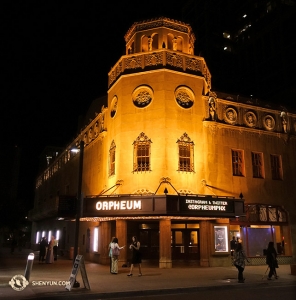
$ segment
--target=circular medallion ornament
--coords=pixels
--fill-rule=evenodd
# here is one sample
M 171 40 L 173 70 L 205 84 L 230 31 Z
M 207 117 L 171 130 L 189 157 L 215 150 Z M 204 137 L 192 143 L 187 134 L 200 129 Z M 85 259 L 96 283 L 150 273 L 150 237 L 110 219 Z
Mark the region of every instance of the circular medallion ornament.
M 237 119 L 237 113 L 235 109 L 233 108 L 227 108 L 225 111 L 224 115 L 224 119 L 226 123 L 233 125 L 236 123 Z
M 247 111 L 249 112 L 245 113 L 244 117 L 244 121 L 246 125 L 246 126 L 251 127 L 255 127 L 257 123 L 257 119 L 256 114 L 251 111 Z
M 180 87 L 178 87 L 175 91 L 175 98 L 179 106 L 180 106 L 187 109 L 192 107 L 195 99 L 193 91 L 189 88 L 184 86 Z
M 263 125 L 266 130 L 273 131 L 275 127 L 275 121 L 273 117 L 274 116 L 268 115 L 266 115 L 263 119 Z
M 114 96 L 111 102 L 111 113 L 110 111 L 111 118 L 115 117 L 117 110 L 118 100 L 117 96 Z
M 140 86 L 133 91 L 132 95 L 132 99 L 135 106 L 139 108 L 143 108 L 146 107 L 152 102 L 153 98 L 153 90 L 148 86 Z

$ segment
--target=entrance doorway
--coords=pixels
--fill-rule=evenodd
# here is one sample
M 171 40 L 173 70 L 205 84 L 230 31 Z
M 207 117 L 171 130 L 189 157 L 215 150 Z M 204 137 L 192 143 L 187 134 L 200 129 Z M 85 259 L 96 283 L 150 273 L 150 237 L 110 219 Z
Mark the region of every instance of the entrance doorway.
M 195 260 L 195 261 L 200 259 L 199 242 L 199 230 L 197 229 L 172 229 L 172 240 L 171 244 L 172 248 L 172 259 L 175 260 Z

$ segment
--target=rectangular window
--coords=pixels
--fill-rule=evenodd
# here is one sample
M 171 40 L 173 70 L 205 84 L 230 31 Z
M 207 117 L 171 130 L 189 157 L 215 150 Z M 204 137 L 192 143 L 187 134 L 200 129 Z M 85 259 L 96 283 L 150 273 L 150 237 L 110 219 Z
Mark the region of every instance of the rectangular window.
M 264 178 L 264 172 L 263 159 L 263 155 L 262 153 L 252 152 L 252 162 L 253 174 L 253 178 Z
M 243 151 L 239 150 L 232 150 L 232 164 L 233 176 L 244 176 L 244 160 Z
M 115 151 L 116 147 L 112 147 L 109 151 L 109 176 L 114 175 L 115 173 Z
M 144 143 L 138 143 L 136 146 L 136 159 L 134 171 L 149 171 L 150 169 L 150 144 Z
M 185 144 L 179 144 L 179 171 L 191 172 L 192 171 L 191 162 L 191 144 L 187 143 Z
M 272 179 L 275 180 L 282 180 L 282 170 L 281 157 L 278 155 L 270 155 L 271 165 Z

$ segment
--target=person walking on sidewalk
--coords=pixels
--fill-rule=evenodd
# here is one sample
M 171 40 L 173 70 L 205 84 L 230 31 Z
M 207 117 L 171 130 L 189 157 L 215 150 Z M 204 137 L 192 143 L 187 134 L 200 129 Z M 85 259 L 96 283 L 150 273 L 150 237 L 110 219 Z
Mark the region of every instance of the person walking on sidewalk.
M 142 276 L 141 267 L 141 257 L 140 246 L 140 242 L 138 241 L 136 236 L 133 236 L 132 238 L 132 242 L 130 246 L 129 247 L 132 251 L 132 258 L 130 270 L 129 274 L 126 276 L 130 276 L 134 275 L 132 273 L 134 265 L 134 264 L 138 264 L 139 268 L 139 275 L 137 276 Z
M 120 250 L 124 248 L 125 246 L 120 247 L 118 244 L 118 238 L 115 237 L 113 240 L 113 242 L 111 244 L 112 254 L 112 258 L 111 273 L 113 274 L 117 274 L 118 272 L 118 259 L 120 252 Z
M 57 261 L 58 251 L 58 240 L 54 238 L 53 247 L 53 251 L 54 261 Z
M 111 241 L 109 244 L 108 248 L 110 261 L 110 273 L 113 273 L 111 272 L 112 262 L 112 250 L 111 245 L 115 237 L 113 237 L 112 236 Z
M 51 240 L 48 245 L 48 248 L 46 256 L 46 263 L 49 264 L 53 263 L 54 261 L 53 251 L 54 241 L 55 237 L 53 236 L 52 235 Z
M 46 242 L 46 237 L 42 237 L 42 238 L 40 242 L 39 260 L 39 263 L 41 263 L 45 261 L 46 249 L 48 245 L 47 240 Z
M 270 280 L 274 274 L 275 279 L 279 279 L 278 278 L 276 271 L 277 266 L 278 268 L 277 257 L 277 253 L 274 247 L 274 242 L 269 242 L 268 247 L 266 253 L 266 264 L 268 264 L 269 268 L 269 273 L 267 279 Z
M 249 264 L 249 261 L 246 256 L 241 243 L 238 243 L 236 248 L 234 252 L 234 265 L 238 270 L 238 283 L 244 283 L 245 279 L 243 276 L 243 274 L 245 266 L 245 261 L 246 259 Z

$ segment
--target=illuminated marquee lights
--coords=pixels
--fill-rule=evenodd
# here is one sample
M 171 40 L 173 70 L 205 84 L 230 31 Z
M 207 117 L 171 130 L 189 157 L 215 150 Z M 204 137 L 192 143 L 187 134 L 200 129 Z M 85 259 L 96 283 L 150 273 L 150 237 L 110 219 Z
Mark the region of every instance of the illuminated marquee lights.
M 119 201 L 98 201 L 96 204 L 96 210 L 141 210 L 142 206 L 141 200 L 121 200 Z
M 224 201 L 214 201 L 202 200 L 186 199 L 186 201 L 185 202 L 189 210 L 209 211 L 226 211 L 226 208 L 228 204 L 228 202 Z

